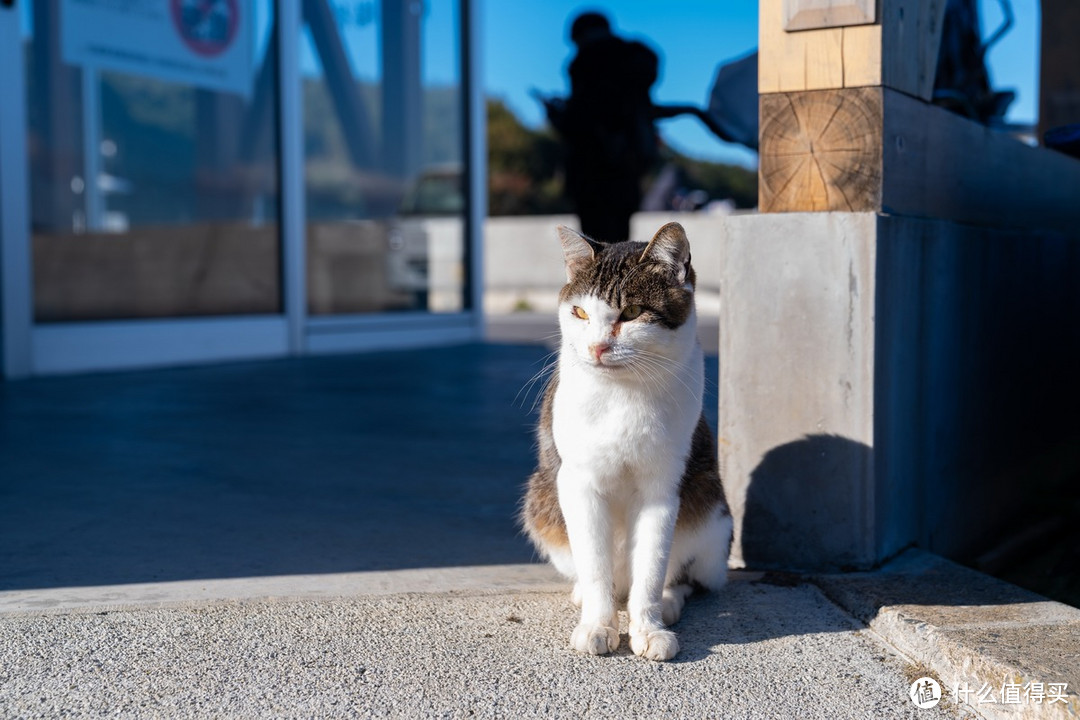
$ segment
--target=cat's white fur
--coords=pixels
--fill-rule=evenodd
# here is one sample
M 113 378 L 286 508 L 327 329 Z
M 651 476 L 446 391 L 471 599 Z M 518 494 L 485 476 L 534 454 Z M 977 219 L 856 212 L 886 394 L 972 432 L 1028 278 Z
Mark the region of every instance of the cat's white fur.
M 686 323 L 672 330 L 655 323 L 626 322 L 614 333 L 620 310 L 592 295 L 565 298 L 559 312 L 562 339 L 551 431 L 562 462 L 557 478 L 559 505 L 566 522 L 571 548 L 548 553 L 557 570 L 576 580 L 574 599 L 581 605 L 581 620 L 571 636 L 571 645 L 580 652 L 602 654 L 616 649 L 619 643 L 617 608 L 626 599 L 631 647 L 636 654 L 655 660 L 668 660 L 679 650 L 676 635 L 664 627 L 676 621 L 691 586 L 675 584 L 675 574 L 691 563 L 691 580 L 712 589 L 724 584 L 732 519 L 719 510 L 692 531 L 674 533 L 679 504 L 679 488 L 695 427 L 700 415 L 703 395 L 703 354 L 696 336 L 696 313 L 692 310 Z M 573 316 L 574 305 L 585 311 L 587 321 Z M 608 346 L 600 355 L 596 348 Z

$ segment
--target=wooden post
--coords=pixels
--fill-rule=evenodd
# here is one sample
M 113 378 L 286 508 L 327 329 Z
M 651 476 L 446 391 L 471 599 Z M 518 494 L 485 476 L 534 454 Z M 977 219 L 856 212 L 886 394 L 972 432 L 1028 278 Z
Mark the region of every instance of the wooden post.
M 834 18 L 818 11 L 819 27 L 795 32 L 784 29 L 796 5 L 808 9 L 792 17 L 807 19 L 809 10 L 829 0 L 761 0 L 759 65 L 760 125 L 759 205 L 761 212 L 872 211 L 986 224 L 1060 228 L 1072 233 L 1080 207 L 1080 162 L 1034 148 L 930 104 L 945 0 L 881 0 L 877 23 L 837 26 Z
M 940 42 L 945 0 L 881 0 L 881 12 L 874 24 L 836 24 L 836 19 L 820 12 L 810 12 L 827 0 L 761 0 L 759 32 L 759 90 L 760 94 L 885 85 L 925 100 L 931 98 Z M 787 28 L 786 13 L 804 19 L 797 26 L 808 29 L 796 31 Z M 808 24 L 811 17 L 819 18 L 815 27 Z
M 852 0 L 761 0 L 759 33 L 760 157 L 759 207 L 765 212 L 819 210 L 867 211 L 881 208 L 882 201 L 883 86 L 926 100 L 931 97 L 945 0 L 881 0 L 879 15 L 875 3 Z
M 876 0 L 784 0 L 784 29 L 788 31 L 848 26 L 875 23 Z
M 799 209 L 819 211 L 836 210 L 859 211 L 872 210 L 881 204 L 882 155 L 881 150 L 882 98 L 878 88 L 855 88 L 848 90 L 822 90 L 762 95 L 760 101 L 762 146 L 759 191 L 760 209 L 765 212 Z

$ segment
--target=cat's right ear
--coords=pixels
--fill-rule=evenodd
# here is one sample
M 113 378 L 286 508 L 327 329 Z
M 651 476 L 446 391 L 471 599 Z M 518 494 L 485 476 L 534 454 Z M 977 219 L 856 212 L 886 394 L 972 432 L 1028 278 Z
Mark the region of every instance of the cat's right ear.
M 599 245 L 587 237 L 568 227 L 561 225 L 557 228 L 559 237 L 563 250 L 568 282 L 573 280 L 578 271 L 585 265 L 593 260 Z

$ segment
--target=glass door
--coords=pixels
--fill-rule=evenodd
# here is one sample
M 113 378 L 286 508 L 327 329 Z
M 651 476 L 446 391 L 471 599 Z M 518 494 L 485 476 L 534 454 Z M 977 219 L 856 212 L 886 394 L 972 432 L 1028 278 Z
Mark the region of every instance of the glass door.
M 5 227 L 4 246 L 25 245 L 26 277 L 6 277 L 22 288 L 30 319 L 30 372 L 48 372 L 277 354 L 286 351 L 281 261 L 278 80 L 273 0 L 17 0 L 4 22 L 18 49 L 4 71 L 5 94 L 22 98 L 21 118 L 8 117 L 5 146 L 23 168 L 26 190 L 21 203 L 19 227 Z
M 458 325 L 468 327 L 466 225 L 466 97 L 462 57 L 463 11 L 461 0 L 304 0 L 300 45 L 307 281 L 306 306 L 311 347 L 331 349 L 369 341 L 377 331 L 418 332 L 421 339 Z
M 482 115 L 478 62 L 467 41 L 476 34 L 476 9 L 467 0 L 0 0 L 0 325 L 3 377 L 461 341 L 479 338 L 479 242 L 484 206 Z

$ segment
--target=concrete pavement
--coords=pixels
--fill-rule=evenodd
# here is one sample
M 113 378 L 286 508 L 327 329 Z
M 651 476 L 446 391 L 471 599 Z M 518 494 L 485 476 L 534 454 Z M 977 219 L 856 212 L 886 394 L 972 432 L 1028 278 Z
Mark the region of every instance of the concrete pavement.
M 678 627 L 683 648 L 674 663 L 658 665 L 633 656 L 625 645 L 613 656 L 597 658 L 574 654 L 566 642 L 576 617 L 565 590 L 470 591 L 199 603 L 128 609 L 7 616 L 0 620 L 0 706 L 4 716 L 35 717 L 111 714 L 136 717 L 556 717 L 937 718 L 965 716 L 949 703 L 921 712 L 908 701 L 909 665 L 885 643 L 808 584 L 782 586 L 737 579 L 721 594 L 693 599 Z
M 632 656 L 625 645 L 606 659 L 576 656 L 566 644 L 575 620 L 566 585 L 534 558 L 512 521 L 523 481 L 532 466 L 532 378 L 542 368 L 546 351 L 535 346 L 481 346 L 33 380 L 0 385 L 0 718 L 114 715 L 126 717 L 524 717 L 1076 717 L 1080 684 L 1080 612 L 925 554 L 911 552 L 875 573 L 818 577 L 741 572 L 718 594 L 692 598 L 678 627 L 682 651 L 673 664 L 654 664 Z M 925 674 L 942 681 L 945 698 L 933 709 L 918 709 L 906 695 L 912 682 Z M 1026 703 L 980 702 L 982 684 L 1003 700 L 1007 682 L 1028 689 Z M 705 410 L 715 421 L 715 384 Z

